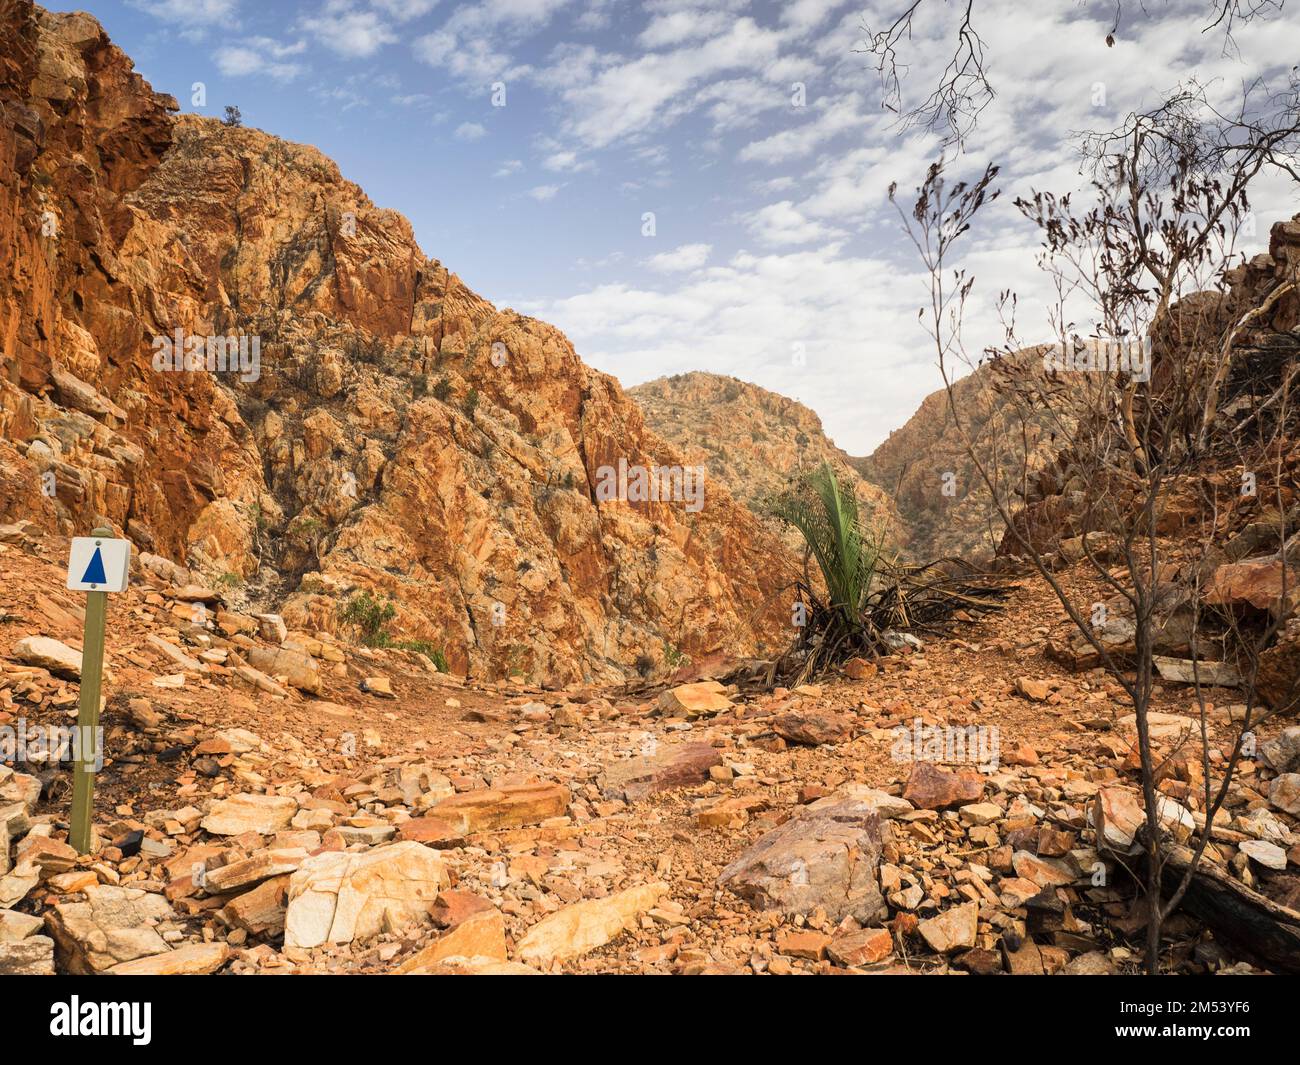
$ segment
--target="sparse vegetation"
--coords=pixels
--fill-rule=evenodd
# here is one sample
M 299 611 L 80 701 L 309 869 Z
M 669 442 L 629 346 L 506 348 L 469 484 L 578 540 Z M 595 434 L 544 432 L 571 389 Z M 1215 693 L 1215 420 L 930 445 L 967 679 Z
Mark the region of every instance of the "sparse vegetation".
M 449 672 L 449 666 L 444 652 L 429 641 L 416 639 L 393 641 L 384 645 L 394 649 L 415 651 L 424 655 L 432 661 L 436 669 L 443 674 Z
M 799 632 L 788 651 L 773 664 L 770 677 L 800 683 L 855 655 L 876 656 L 890 644 L 885 635 L 893 630 L 942 631 L 955 611 L 965 610 L 970 616 L 998 609 L 1008 586 L 956 559 L 943 559 L 920 566 L 901 564 L 886 556 L 881 534 L 861 516 L 856 496 L 843 488 L 830 465 L 825 462 L 798 481 L 793 488 L 768 501 L 766 511 L 799 531 L 806 544 L 803 578 L 796 582 L 792 621 Z M 817 561 L 816 577 L 808 570 L 809 557 Z
M 376 598 L 368 591 L 362 591 L 339 607 L 339 620 L 358 628 L 360 641 L 366 646 L 377 647 L 388 646 L 391 641 L 385 625 L 396 616 L 396 609 L 393 603 L 385 597 L 381 600 Z
M 326 525 L 319 519 L 308 516 L 299 516 L 292 524 L 293 532 L 310 537 L 316 537 L 326 531 Z
M 338 608 L 338 615 L 341 621 L 355 628 L 360 642 L 364 645 L 370 647 L 415 651 L 428 657 L 439 672 L 448 673 L 449 667 L 444 651 L 426 639 L 394 639 L 386 626 L 396 617 L 396 606 L 387 596 L 379 598 L 366 591 L 361 591 Z

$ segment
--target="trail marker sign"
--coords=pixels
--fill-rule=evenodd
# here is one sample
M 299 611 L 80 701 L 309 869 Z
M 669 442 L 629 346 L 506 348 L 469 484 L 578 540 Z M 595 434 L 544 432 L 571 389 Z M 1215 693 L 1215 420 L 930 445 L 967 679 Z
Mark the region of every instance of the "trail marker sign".
M 75 591 L 120 593 L 126 590 L 128 581 L 131 545 L 129 540 L 107 537 L 76 537 L 72 541 L 66 587 Z
M 91 536 L 72 539 L 66 587 L 71 590 L 87 592 L 78 717 L 78 738 L 74 773 L 69 842 L 82 855 L 91 851 L 93 839 L 94 774 L 102 759 L 99 720 L 105 638 L 107 593 L 126 591 L 130 558 L 130 541 L 114 538 L 109 528 L 96 528 Z

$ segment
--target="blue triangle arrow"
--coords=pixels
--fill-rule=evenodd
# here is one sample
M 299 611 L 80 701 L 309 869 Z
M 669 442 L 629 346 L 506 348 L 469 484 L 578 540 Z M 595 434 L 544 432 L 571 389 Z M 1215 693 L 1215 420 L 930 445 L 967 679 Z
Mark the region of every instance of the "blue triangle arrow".
M 100 548 L 96 547 L 93 555 L 82 578 L 80 583 L 101 584 L 106 584 L 107 580 Z

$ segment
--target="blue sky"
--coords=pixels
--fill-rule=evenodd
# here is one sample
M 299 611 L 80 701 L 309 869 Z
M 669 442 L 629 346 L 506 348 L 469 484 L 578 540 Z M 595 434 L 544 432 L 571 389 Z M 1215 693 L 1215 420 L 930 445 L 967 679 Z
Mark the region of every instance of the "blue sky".
M 156 88 L 176 95 L 183 109 L 219 116 L 226 104 L 238 104 L 246 124 L 321 148 L 379 204 L 409 216 L 422 246 L 492 302 L 544 318 L 565 330 L 585 360 L 628 384 L 697 368 L 731 374 L 800 399 L 820 414 L 829 434 L 850 453 L 868 453 L 942 382 L 915 315 L 924 297 L 923 280 L 885 192 L 891 180 L 911 189 L 941 148 L 933 133 L 900 131 L 880 105 L 879 81 L 861 47 L 865 29 L 890 20 L 901 4 L 798 0 L 783 3 L 587 0 L 326 0 L 88 0 L 86 5 Z M 968 331 L 975 345 L 1001 339 L 991 303 L 999 288 L 1016 288 L 1027 340 L 1045 337 L 1045 282 L 1035 269 L 1036 232 L 1009 206 L 1013 196 L 1040 187 L 1064 192 L 1081 185 L 1069 131 L 1108 127 L 1194 74 L 1228 100 L 1246 78 L 1280 79 L 1300 54 L 1300 20 L 1282 18 L 1238 28 L 1234 50 L 1204 28 L 1209 0 L 1177 0 L 1127 12 L 1112 49 L 1104 44 L 1115 5 L 1101 0 L 988 0 L 976 9 L 998 95 L 982 116 L 959 168 L 1001 162 L 1004 197 L 968 244 L 966 262 L 980 277 Z M 927 0 L 918 11 L 903 102 L 918 97 L 945 61 L 954 11 L 940 0 Z M 1293 186 L 1266 180 L 1254 195 L 1262 245 L 1270 222 L 1300 210 Z M 191 104 L 194 82 L 205 85 L 206 106 Z

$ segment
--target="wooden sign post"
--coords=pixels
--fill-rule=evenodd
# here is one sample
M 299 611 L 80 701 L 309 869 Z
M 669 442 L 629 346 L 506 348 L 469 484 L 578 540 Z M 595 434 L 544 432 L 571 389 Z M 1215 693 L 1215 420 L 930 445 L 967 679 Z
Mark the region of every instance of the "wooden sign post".
M 79 854 L 91 851 L 95 774 L 102 757 L 99 738 L 99 723 L 105 639 L 107 593 L 124 591 L 127 585 L 130 555 L 130 541 L 112 538 L 112 529 L 96 528 L 90 536 L 72 540 L 67 582 L 68 589 L 87 592 L 76 742 L 73 747 L 75 760 L 69 843 Z

